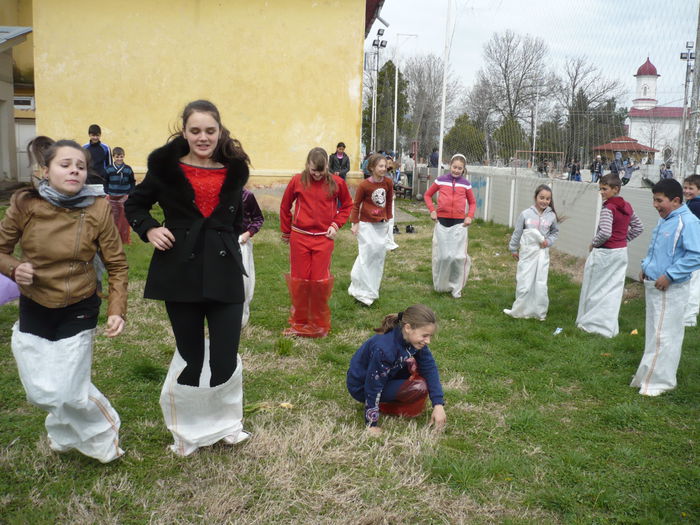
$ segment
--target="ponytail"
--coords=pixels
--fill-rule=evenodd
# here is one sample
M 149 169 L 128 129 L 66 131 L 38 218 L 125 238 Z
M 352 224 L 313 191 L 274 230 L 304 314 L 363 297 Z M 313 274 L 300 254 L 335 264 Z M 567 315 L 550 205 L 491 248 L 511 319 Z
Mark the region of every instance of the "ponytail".
M 437 318 L 434 312 L 426 306 L 421 304 L 416 304 L 407 308 L 402 312 L 389 314 L 385 316 L 380 327 L 373 330 L 376 332 L 382 334 L 388 333 L 397 326 L 402 327 L 407 324 L 415 329 L 430 324 L 437 324 Z

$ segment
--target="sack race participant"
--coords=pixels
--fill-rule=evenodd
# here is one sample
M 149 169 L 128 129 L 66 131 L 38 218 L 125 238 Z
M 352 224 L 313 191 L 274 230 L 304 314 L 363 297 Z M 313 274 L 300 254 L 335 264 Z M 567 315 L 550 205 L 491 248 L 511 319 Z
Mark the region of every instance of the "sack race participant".
M 255 282 L 255 272 L 252 237 L 259 231 L 264 222 L 263 214 L 253 193 L 244 188 L 242 193 L 243 211 L 243 232 L 239 237 L 239 243 L 243 265 L 245 272 L 243 279 L 245 300 L 243 310 L 241 326 L 245 327 L 249 321 L 250 313 L 250 304 L 254 296 Z
M 430 424 L 434 424 L 436 429 L 441 429 L 446 421 L 443 392 L 436 363 L 428 346 L 437 326 L 437 320 L 434 312 L 424 305 L 416 304 L 399 313 L 385 316 L 381 327 L 374 330 L 379 334 L 372 337 L 361 346 L 352 357 L 346 379 L 347 390 L 354 399 L 365 404 L 365 421 L 371 434 L 377 434 L 381 431 L 378 425 L 380 412 L 413 418 L 423 412 L 426 398 L 430 397 L 433 407 Z
M 183 111 L 180 131 L 173 134 L 167 143 L 150 154 L 145 178 L 134 190 L 125 204 L 127 216 L 133 229 L 143 241 L 151 243 L 154 248 L 143 297 L 164 301 L 177 346 L 161 395 L 161 408 L 175 443 L 169 447 L 177 455 L 186 456 L 205 446 L 221 441 L 230 445 L 246 440 L 250 435 L 242 429 L 242 367 L 238 352 L 244 299 L 243 266 L 238 239 L 243 232 L 242 190 L 248 178 L 249 159 L 241 145 L 222 124 L 217 107 L 209 101 L 198 100 L 188 104 Z M 165 218 L 163 226 L 149 213 L 155 202 L 162 208 Z M 210 339 L 207 346 L 204 335 L 205 319 Z M 208 367 L 204 368 L 204 359 L 208 349 Z
M 688 327 L 693 327 L 697 325 L 697 317 L 700 310 L 700 269 L 692 273 L 690 285 L 689 297 L 685 312 L 684 325 Z M 686 204 L 692 213 L 700 219 L 700 175 L 694 174 L 685 178 L 683 184 L 683 192 Z
M 476 201 L 469 181 L 463 176 L 466 171 L 466 158 L 460 154 L 455 154 L 450 161 L 450 173 L 438 177 L 425 194 L 424 200 L 430 212 L 431 219 L 437 222 L 434 231 L 432 243 L 432 272 L 434 289 L 438 292 L 450 292 L 455 299 L 460 297 L 468 278 L 472 260 L 467 253 L 468 235 L 468 227 L 472 222 L 476 208 Z M 432 197 L 438 191 L 438 207 L 435 211 Z
M 590 253 L 586 261 L 580 297 L 576 326 L 584 331 L 601 335 L 609 338 L 614 337 L 619 333 L 618 317 L 624 291 L 624 285 L 628 262 L 627 243 L 640 235 L 643 231 L 643 226 L 630 204 L 618 195 L 621 187 L 621 182 L 613 173 L 602 177 L 599 183 L 600 193 L 604 202 L 600 214 L 597 232 L 589 248 Z
M 90 156 L 79 144 L 69 140 L 54 141 L 39 136 L 29 146 L 44 175 L 37 189 L 22 189 L 15 193 L 0 227 L 0 270 L 20 286 L 19 321 L 13 326 L 11 346 L 28 401 L 48 412 L 45 422 L 50 448 L 58 453 L 74 449 L 103 463 L 109 462 L 124 454 L 119 445 L 120 417 L 106 398 L 91 382 L 92 347 L 101 302 L 96 293 L 96 279 L 92 261 L 99 249 L 109 276 L 109 301 L 105 336 L 114 337 L 124 331 L 127 295 L 127 263 L 117 229 L 112 218 L 111 208 L 102 190 L 85 186 Z M 17 259 L 12 254 L 18 242 L 22 251 L 22 259 Z
M 663 179 L 652 187 L 653 204 L 661 218 L 653 231 L 647 255 L 643 260 L 640 278 L 644 283 L 646 307 L 645 342 L 644 354 L 630 386 L 639 388 L 640 395 L 656 396 L 676 387 L 676 374 L 680 358 L 684 335 L 684 315 L 689 293 L 691 273 L 700 269 L 700 222 L 682 201 L 682 186 L 674 179 Z
M 386 174 L 386 158 L 380 154 L 373 154 L 369 160 L 367 168 L 372 175 L 360 183 L 356 190 L 350 220 L 352 224 L 351 230 L 358 240 L 358 254 L 351 271 L 351 283 L 347 292 L 360 302 L 368 306 L 378 298 L 387 249 L 388 220 L 392 218 L 391 205 L 393 198 L 393 182 Z
M 534 318 L 545 321 L 548 309 L 548 283 L 549 249 L 558 237 L 558 217 L 554 208 L 551 189 L 546 185 L 539 185 L 535 191 L 535 205 L 521 212 L 517 220 L 509 245 L 509 250 L 518 263 L 516 277 L 516 298 L 511 309 L 504 309 L 503 312 L 515 318 Z
M 313 148 L 308 154 L 304 170 L 291 179 L 283 195 L 280 207 L 280 226 L 283 241 L 290 244 L 290 274 L 285 275 L 292 303 L 288 328 L 283 331 L 284 335 L 293 335 L 305 337 L 325 337 L 331 329 L 331 314 L 328 302 L 332 293 L 334 278 L 329 272 L 336 233 L 346 223 L 353 203 L 346 184 L 342 178 L 328 172 L 328 155 L 323 148 Z

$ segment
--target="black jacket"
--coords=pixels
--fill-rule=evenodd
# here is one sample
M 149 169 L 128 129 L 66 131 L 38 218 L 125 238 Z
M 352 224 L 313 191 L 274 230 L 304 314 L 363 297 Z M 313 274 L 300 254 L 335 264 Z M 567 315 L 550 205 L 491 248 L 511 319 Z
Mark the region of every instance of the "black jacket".
M 171 230 L 176 239 L 173 248 L 165 251 L 155 250 L 150 265 L 144 293 L 145 298 L 179 302 L 219 301 L 229 303 L 244 303 L 243 277 L 244 271 L 237 237 L 243 230 L 242 189 L 248 178 L 249 172 L 245 161 L 234 161 L 228 165 L 228 171 L 219 196 L 220 202 L 208 218 L 203 218 L 194 201 L 194 191 L 179 165 L 179 159 L 190 151 L 185 138 L 179 137 L 150 153 L 147 173 L 143 181 L 133 190 L 125 204 L 126 215 L 131 226 L 144 242 L 148 242 L 146 231 L 161 225 L 149 212 L 156 202 L 162 207 L 165 219 L 163 225 Z

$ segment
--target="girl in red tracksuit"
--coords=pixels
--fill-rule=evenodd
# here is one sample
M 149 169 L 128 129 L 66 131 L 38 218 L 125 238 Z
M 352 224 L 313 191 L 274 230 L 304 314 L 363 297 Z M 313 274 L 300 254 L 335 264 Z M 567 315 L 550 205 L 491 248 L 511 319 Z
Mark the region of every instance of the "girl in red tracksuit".
M 335 235 L 348 219 L 352 206 L 352 199 L 344 180 L 328 171 L 328 155 L 323 148 L 314 148 L 308 153 L 305 170 L 291 179 L 284 193 L 280 207 L 280 225 L 283 241 L 290 244 L 290 273 L 286 277 L 292 303 L 288 327 L 283 334 L 310 337 L 325 337 L 330 329 L 330 310 L 328 303 L 333 287 L 333 276 L 329 273 Z M 294 215 L 290 212 L 294 203 Z
M 455 298 L 459 297 L 468 277 L 471 261 L 467 253 L 468 238 L 466 229 L 472 222 L 476 208 L 476 202 L 469 181 L 464 177 L 466 160 L 463 155 L 457 154 L 452 157 L 450 164 L 450 172 L 437 178 L 425 194 L 424 199 L 433 220 L 437 220 L 433 238 L 433 277 L 434 289 L 439 292 L 450 292 Z M 438 191 L 438 207 L 435 211 L 432 196 Z

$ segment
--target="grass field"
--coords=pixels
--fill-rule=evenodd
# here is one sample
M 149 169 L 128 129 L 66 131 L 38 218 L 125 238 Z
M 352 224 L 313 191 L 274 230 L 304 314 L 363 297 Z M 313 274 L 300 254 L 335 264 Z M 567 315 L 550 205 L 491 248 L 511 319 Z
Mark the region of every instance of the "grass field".
M 66 523 L 346 523 L 351 524 L 476 523 L 700 523 L 700 469 L 697 450 L 700 439 L 700 348 L 698 328 L 687 329 L 676 390 L 657 398 L 641 397 L 628 384 L 641 358 L 644 338 L 644 303 L 640 285 L 629 282 L 620 316 L 621 335 L 609 341 L 574 328 L 580 284 L 575 281 L 584 262 L 554 253 L 549 282 L 550 307 L 547 322 L 511 319 L 500 312 L 513 301 L 515 266 L 506 249 L 509 232 L 505 227 L 477 222 L 470 229 L 471 276 L 461 300 L 432 291 L 430 263 L 432 224 L 420 205 L 400 200 L 397 204 L 416 217 L 417 234 L 396 236 L 400 248 L 388 255 L 380 299 L 370 308 L 358 305 L 346 292 L 357 245 L 346 226 L 339 235 L 334 256 L 333 333 L 323 340 L 283 339 L 279 334 L 285 326 L 289 300 L 282 276 L 288 267 L 287 247 L 279 241 L 277 216 L 270 214 L 255 241 L 257 284 L 250 323 L 241 336 L 247 428 L 254 438 L 238 448 L 215 445 L 182 460 L 165 450 L 172 439 L 163 424 L 158 397 L 175 344 L 161 303 L 141 299 L 150 251 L 139 239 L 127 248 L 130 265 L 130 300 L 127 331 L 116 340 L 97 335 L 92 378 L 121 415 L 124 458 L 105 466 L 74 452 L 60 455 L 49 450 L 43 427 L 44 413 L 26 402 L 9 346 L 10 329 L 18 314 L 15 304 L 0 308 L 0 524 Z M 414 420 L 383 418 L 384 434 L 375 440 L 364 433 L 362 407 L 348 396 L 343 382 L 350 357 L 385 315 L 417 302 L 432 306 L 440 319 L 438 336 L 432 342 L 446 394 L 447 429 L 439 436 L 426 429 L 427 415 Z

